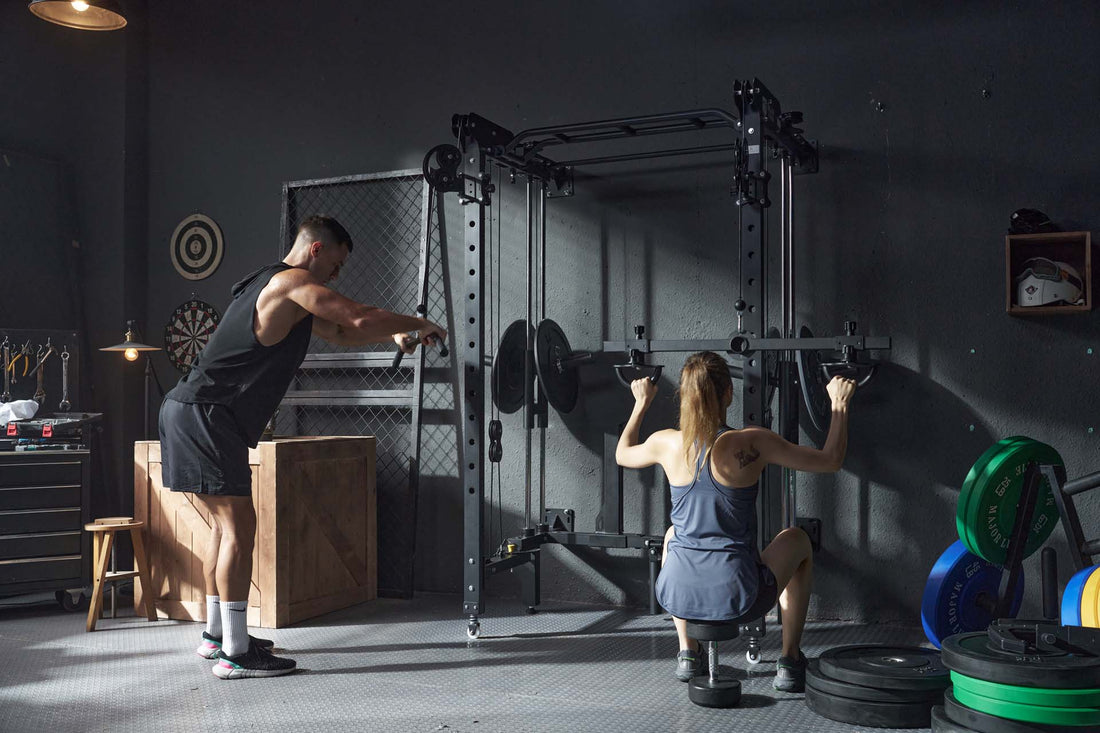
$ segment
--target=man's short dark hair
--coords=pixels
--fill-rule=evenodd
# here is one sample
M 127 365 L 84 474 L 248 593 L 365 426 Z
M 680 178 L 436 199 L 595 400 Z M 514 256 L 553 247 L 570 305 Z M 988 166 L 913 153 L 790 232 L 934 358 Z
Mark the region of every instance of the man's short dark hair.
M 301 237 L 304 232 L 311 240 L 337 244 L 345 243 L 350 253 L 353 249 L 353 243 L 349 233 L 336 219 L 325 215 L 311 215 L 301 222 L 297 231 L 297 236 Z

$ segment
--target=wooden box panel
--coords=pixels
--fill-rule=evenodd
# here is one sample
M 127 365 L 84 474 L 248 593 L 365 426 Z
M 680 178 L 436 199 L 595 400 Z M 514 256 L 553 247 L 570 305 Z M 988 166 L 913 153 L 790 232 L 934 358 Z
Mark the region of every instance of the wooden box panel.
M 257 533 L 248 611 L 248 625 L 277 628 L 377 597 L 377 540 L 375 470 L 375 441 L 374 437 L 287 439 L 261 443 L 249 452 L 253 499 L 257 515 Z M 205 620 L 203 558 L 210 531 L 210 518 L 194 495 L 164 489 L 161 482 L 160 445 L 154 441 L 135 442 L 135 517 L 146 521 L 146 546 L 158 615 L 180 620 Z M 135 608 L 140 606 L 143 589 L 135 588 Z

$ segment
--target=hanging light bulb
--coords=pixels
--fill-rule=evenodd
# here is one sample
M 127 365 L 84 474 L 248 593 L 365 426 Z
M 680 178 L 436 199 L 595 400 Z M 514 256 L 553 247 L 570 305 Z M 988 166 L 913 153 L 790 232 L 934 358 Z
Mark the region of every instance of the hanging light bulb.
M 135 321 L 128 321 L 128 326 L 125 336 L 125 341 L 110 347 L 101 348 L 100 351 L 111 351 L 122 352 L 125 359 L 132 362 L 139 358 L 139 352 L 146 351 L 158 351 L 159 347 L 152 346 L 136 341 L 135 332 Z
M 28 9 L 37 16 L 52 23 L 83 30 L 109 31 L 124 28 L 127 22 L 118 0 L 30 0 Z

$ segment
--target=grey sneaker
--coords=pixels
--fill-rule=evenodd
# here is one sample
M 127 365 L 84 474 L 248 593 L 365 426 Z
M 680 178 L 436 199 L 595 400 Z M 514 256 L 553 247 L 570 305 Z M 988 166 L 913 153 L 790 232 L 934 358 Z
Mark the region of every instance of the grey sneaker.
M 703 674 L 707 668 L 707 658 L 705 648 L 701 645 L 697 651 L 687 650 L 680 650 L 677 654 L 677 664 L 675 675 L 681 682 L 688 682 L 694 677 Z
M 800 650 L 798 660 L 788 657 L 780 657 L 777 663 L 776 675 L 773 684 L 774 689 L 778 691 L 797 693 L 804 692 L 806 675 L 807 659 Z

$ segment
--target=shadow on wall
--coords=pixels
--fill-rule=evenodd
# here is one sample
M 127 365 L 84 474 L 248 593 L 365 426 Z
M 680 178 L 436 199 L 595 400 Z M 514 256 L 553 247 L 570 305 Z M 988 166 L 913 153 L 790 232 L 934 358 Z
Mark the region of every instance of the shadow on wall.
M 971 465 L 995 440 L 978 414 L 955 394 L 921 374 L 896 364 L 882 363 L 876 376 L 867 386 L 857 391 L 853 400 L 849 430 L 849 444 L 844 469 L 864 480 L 895 489 L 929 487 L 936 484 L 960 488 Z M 802 417 L 802 423 L 811 439 L 820 446 L 826 436 L 814 430 L 807 417 Z

